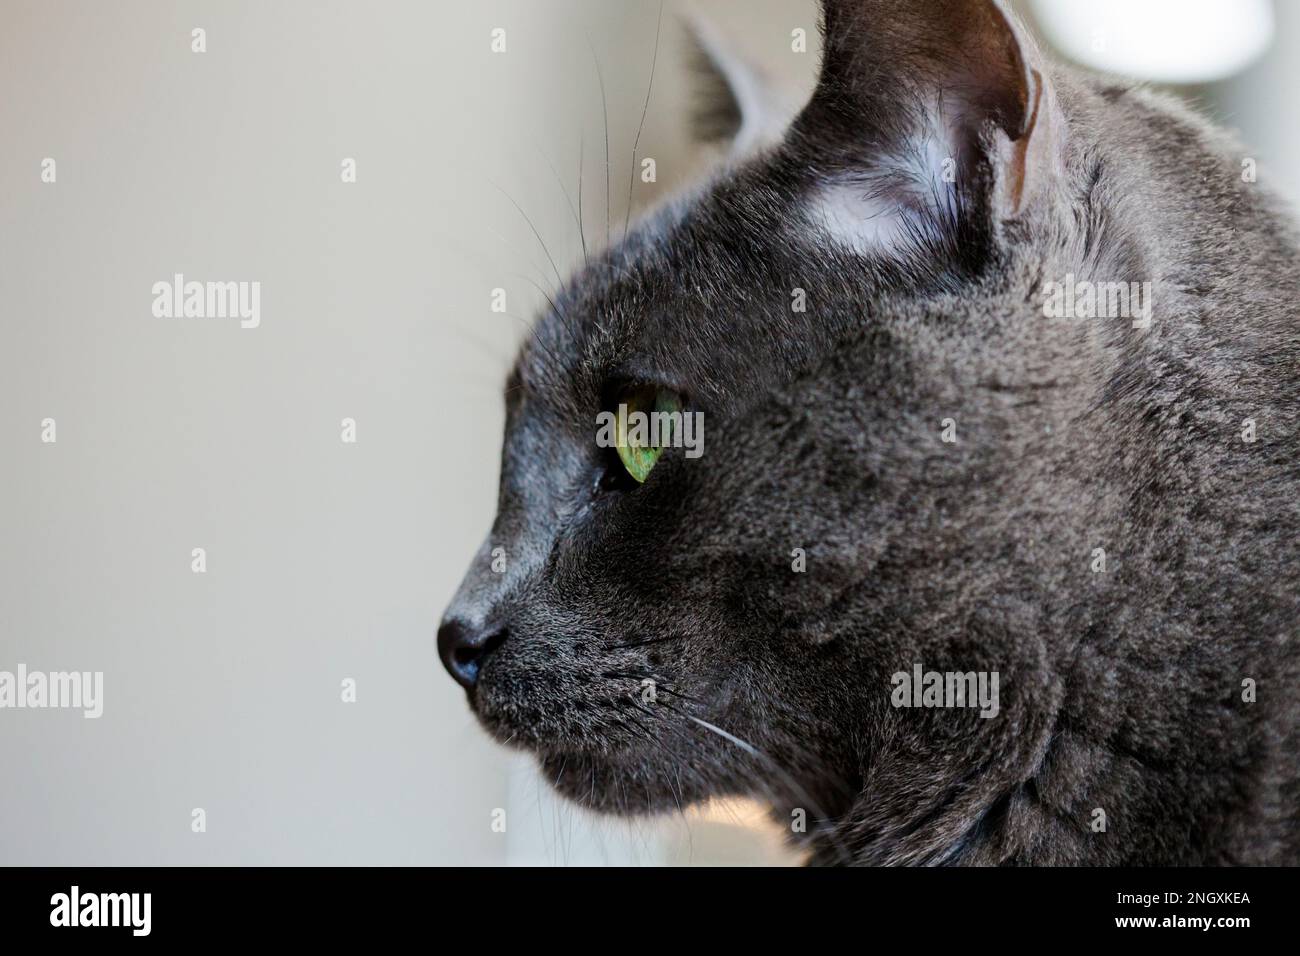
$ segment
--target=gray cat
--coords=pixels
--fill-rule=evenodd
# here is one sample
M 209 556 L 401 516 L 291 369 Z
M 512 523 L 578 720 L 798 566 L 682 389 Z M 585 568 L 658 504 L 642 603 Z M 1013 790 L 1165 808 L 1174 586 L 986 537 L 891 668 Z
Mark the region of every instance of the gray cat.
M 821 78 L 809 104 L 774 137 L 753 110 L 729 113 L 751 149 L 691 195 L 659 211 L 571 279 L 522 351 L 510 376 L 498 517 L 438 632 L 440 654 L 495 738 L 532 751 L 555 788 L 582 805 L 619 814 L 660 812 L 722 794 L 764 799 L 816 864 L 1271 864 L 1300 862 L 1300 686 L 1295 639 L 1300 620 L 1300 330 L 1295 319 L 1300 260 L 1295 232 L 1268 192 L 1242 175 L 1243 154 L 1231 139 L 1164 96 L 1046 62 L 1019 25 L 993 0 L 825 0 Z M 636 413 L 666 415 L 658 444 L 637 431 Z M 705 427 L 695 454 L 671 441 L 689 420 Z M 615 422 L 613 442 L 598 440 L 602 415 Z

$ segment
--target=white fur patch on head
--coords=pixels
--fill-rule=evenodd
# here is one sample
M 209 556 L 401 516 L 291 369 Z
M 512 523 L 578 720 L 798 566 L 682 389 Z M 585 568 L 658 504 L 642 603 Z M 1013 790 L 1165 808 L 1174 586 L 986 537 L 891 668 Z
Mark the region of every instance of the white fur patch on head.
M 915 142 L 915 149 L 906 156 L 883 157 L 863 174 L 838 176 L 823 183 L 807 196 L 805 210 L 807 224 L 833 245 L 860 255 L 888 255 L 910 245 L 933 230 L 935 223 L 949 212 L 955 199 L 957 160 L 948 154 L 947 139 L 929 135 Z
M 808 198 L 805 213 L 808 224 L 824 240 L 835 246 L 859 255 L 886 254 L 904 240 L 907 233 L 903 220 L 904 214 L 896 201 L 879 194 L 874 184 L 860 181 L 843 181 L 822 186 Z

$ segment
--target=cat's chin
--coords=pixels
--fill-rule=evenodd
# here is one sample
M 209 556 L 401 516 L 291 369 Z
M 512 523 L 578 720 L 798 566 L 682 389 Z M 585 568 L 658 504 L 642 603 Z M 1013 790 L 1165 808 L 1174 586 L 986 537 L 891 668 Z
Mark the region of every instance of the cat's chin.
M 704 801 L 712 794 L 673 771 L 650 762 L 641 763 L 631 755 L 610 756 L 582 753 L 542 752 L 537 757 L 542 778 L 560 795 L 584 808 L 600 813 L 622 816 L 636 816 L 680 811 L 690 804 Z
M 470 698 L 471 708 L 482 726 L 498 744 L 531 754 L 537 761 L 543 779 L 563 797 L 596 812 L 625 816 L 678 812 L 690 805 L 719 795 L 712 784 L 721 778 L 722 769 L 711 764 L 705 749 L 694 747 L 690 762 L 679 761 L 667 745 L 635 727 L 590 707 L 578 711 L 568 702 L 526 700 L 520 692 L 521 681 L 502 680 L 500 669 L 485 675 Z M 574 713 L 588 714 L 587 720 L 572 720 Z

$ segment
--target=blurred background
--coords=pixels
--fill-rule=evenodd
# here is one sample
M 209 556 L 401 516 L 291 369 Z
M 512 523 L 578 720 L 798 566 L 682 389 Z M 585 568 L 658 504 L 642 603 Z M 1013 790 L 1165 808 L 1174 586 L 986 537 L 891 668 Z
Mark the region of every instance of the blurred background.
M 514 348 L 544 293 L 582 254 L 578 214 L 590 245 L 620 235 L 627 217 L 700 176 L 716 158 L 690 144 L 683 16 L 693 11 L 797 103 L 812 89 L 819 47 L 812 0 L 664 3 L 644 0 L 521 0 L 517 2 L 91 2 L 0 0 L 0 206 L 0 669 L 103 671 L 103 717 L 89 721 L 73 710 L 0 710 L 0 864 L 745 864 L 797 862 L 756 805 L 718 804 L 663 821 L 599 821 L 553 799 L 528 762 L 489 743 L 436 659 L 434 627 L 494 514 L 502 382 Z M 1300 4 L 1247 0 L 1041 0 L 1019 9 L 1062 56 L 1172 86 L 1243 136 L 1263 182 L 1300 201 Z M 152 285 L 178 272 L 190 279 L 261 282 L 261 326 L 242 330 L 237 320 L 154 318 Z M 634 156 L 656 159 L 657 183 L 632 180 Z M 495 288 L 507 290 L 507 314 L 490 311 Z M 356 442 L 341 441 L 342 419 L 355 420 Z M 42 420 L 53 418 L 58 441 L 42 442 Z M 206 572 L 192 571 L 193 548 L 205 549 Z M 793 30 L 807 31 L 807 51 L 792 50 Z

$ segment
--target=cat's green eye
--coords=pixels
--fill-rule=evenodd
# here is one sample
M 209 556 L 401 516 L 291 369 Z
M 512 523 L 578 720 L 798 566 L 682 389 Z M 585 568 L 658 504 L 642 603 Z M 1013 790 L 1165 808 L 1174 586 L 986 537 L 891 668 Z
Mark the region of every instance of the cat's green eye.
M 617 405 L 614 410 L 616 427 L 616 449 L 620 460 L 629 475 L 638 483 L 644 482 L 665 448 L 673 444 L 675 436 L 674 431 L 681 427 L 682 398 L 673 391 L 653 386 L 634 386 L 623 390 L 617 397 Z

